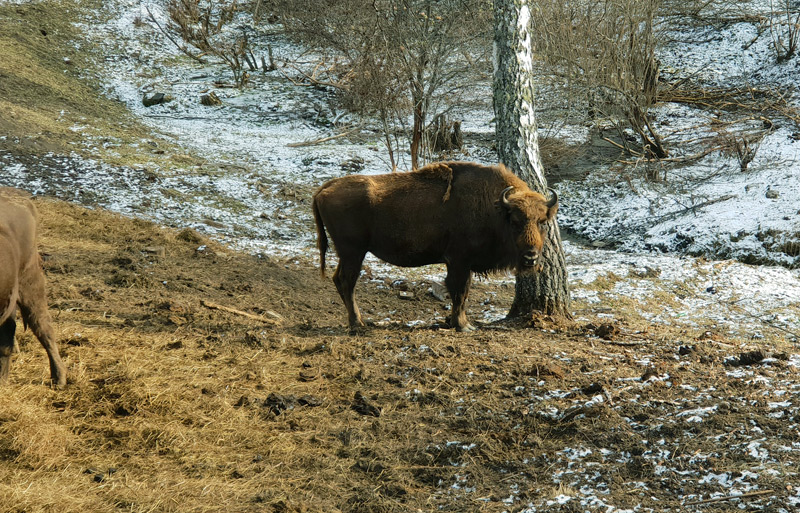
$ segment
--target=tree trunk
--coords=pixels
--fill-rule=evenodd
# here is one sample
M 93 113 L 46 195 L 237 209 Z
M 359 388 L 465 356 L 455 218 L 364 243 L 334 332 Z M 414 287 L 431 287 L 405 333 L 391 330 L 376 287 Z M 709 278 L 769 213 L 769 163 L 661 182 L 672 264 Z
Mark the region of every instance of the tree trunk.
M 494 0 L 495 28 L 494 48 L 495 60 L 493 101 L 496 119 L 496 141 L 500 160 L 528 184 L 533 190 L 548 196 L 546 180 L 539 152 L 534 105 L 533 68 L 533 56 L 529 31 L 530 13 L 527 0 Z M 514 301 L 507 317 L 529 316 L 535 312 L 571 318 L 569 310 L 569 294 L 565 261 L 559 229 L 555 217 L 546 227 L 540 270 L 522 273 L 517 276 Z
M 420 154 L 425 125 L 425 112 L 422 103 L 423 99 L 414 99 L 413 116 L 412 135 L 410 149 L 412 170 L 418 169 L 419 167 Z

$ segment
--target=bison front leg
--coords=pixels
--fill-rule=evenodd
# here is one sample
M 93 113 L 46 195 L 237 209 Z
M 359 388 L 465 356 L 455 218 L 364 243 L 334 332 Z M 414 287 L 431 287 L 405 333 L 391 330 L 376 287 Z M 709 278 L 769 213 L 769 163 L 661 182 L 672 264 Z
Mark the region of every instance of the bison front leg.
M 356 283 L 360 275 L 362 262 L 365 254 L 360 256 L 344 257 L 340 256 L 340 260 L 333 277 L 334 282 L 338 292 L 344 303 L 348 314 L 348 322 L 351 333 L 364 325 L 360 311 L 356 302 L 354 294 Z
M 39 265 L 31 265 L 20 275 L 19 300 L 20 312 L 25 323 L 31 330 L 40 342 L 46 351 L 49 359 L 52 384 L 60 387 L 66 384 L 67 375 L 66 368 L 61 358 L 47 307 L 44 273 Z
M 0 327 L 0 385 L 7 382 L 9 375 L 12 354 L 14 346 L 14 340 L 16 324 L 13 313 Z
M 463 268 L 452 265 L 447 265 L 448 273 L 445 280 L 445 284 L 452 299 L 452 308 L 449 322 L 450 326 L 460 332 L 469 332 L 475 329 L 467 320 L 465 308 L 470 288 L 472 274 L 468 268 Z

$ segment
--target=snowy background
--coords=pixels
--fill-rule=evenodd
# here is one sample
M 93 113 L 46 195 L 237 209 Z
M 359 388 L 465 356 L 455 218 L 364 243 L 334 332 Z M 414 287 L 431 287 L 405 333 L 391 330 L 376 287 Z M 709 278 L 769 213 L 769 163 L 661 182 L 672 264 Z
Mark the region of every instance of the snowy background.
M 149 22 L 147 6 L 163 27 L 168 22 L 163 3 L 118 0 L 108 10 L 114 16 L 104 23 L 86 22 L 83 27 L 103 50 L 107 94 L 124 102 L 132 112 L 168 141 L 208 160 L 209 165 L 179 169 L 157 169 L 144 181 L 134 169 L 114 169 L 74 156 L 55 165 L 68 167 L 67 174 L 93 196 L 85 200 L 128 214 L 148 217 L 163 223 L 198 228 L 246 250 L 288 254 L 305 251 L 313 244 L 308 207 L 294 200 L 330 178 L 351 172 L 382 173 L 390 168 L 378 130 L 367 127 L 355 136 L 303 147 L 288 145 L 338 134 L 357 123 L 346 111 L 338 110 L 330 92 L 292 83 L 293 69 L 284 66 L 270 73 L 253 72 L 247 89 L 217 88 L 215 84 L 233 82 L 228 69 L 217 62 L 204 67 L 184 55 Z M 559 221 L 567 236 L 573 233 L 596 247 L 613 248 L 628 252 L 657 251 L 796 267 L 800 256 L 800 132 L 797 119 L 774 119 L 746 172 L 741 172 L 736 157 L 717 150 L 689 165 L 634 163 L 627 166 L 611 163 L 595 166 L 583 179 L 560 181 L 556 187 L 562 200 Z M 800 56 L 776 65 L 771 37 L 756 20 L 716 26 L 686 28 L 660 55 L 662 75 L 676 81 L 689 76 L 706 87 L 757 88 L 781 91 L 791 108 L 800 109 L 796 78 L 800 71 Z M 654 108 L 654 121 L 674 159 L 697 152 L 697 141 L 722 136 L 714 122 L 728 121 L 726 114 L 670 102 Z M 479 107 L 461 111 L 464 133 L 487 135 L 493 131 L 488 82 L 485 98 L 475 101 Z M 56 194 L 54 169 L 41 173 L 3 157 L 14 177 L 35 182 L 39 193 Z M 270 44 L 279 63 L 296 58 L 302 51 L 287 42 L 277 30 L 252 39 L 262 49 Z M 564 126 L 562 134 L 572 145 L 586 142 L 590 136 L 585 126 Z M 470 147 L 468 159 L 492 163 L 496 158 L 490 148 Z M 140 99 L 158 91 L 174 98 L 166 104 L 145 108 Z M 213 91 L 224 101 L 221 107 L 204 107 L 198 101 L 201 94 Z M 643 166 L 660 166 L 664 182 L 644 181 Z M 769 2 L 750 2 L 746 8 L 763 16 L 769 12 Z M 113 137 L 97 141 L 97 153 L 113 151 Z M 744 134 L 754 122 L 750 120 L 736 126 Z M 121 180 L 107 180 L 108 175 L 119 175 Z M 149 204 L 141 205 L 141 196 L 149 198 Z M 140 143 L 158 146 L 158 140 Z
M 348 112 L 337 109 L 329 91 L 294 84 L 289 66 L 270 73 L 253 72 L 245 90 L 217 86 L 233 81 L 229 70 L 219 62 L 203 66 L 185 56 L 148 19 L 148 9 L 164 27 L 168 21 L 163 2 L 116 0 L 107 5 L 108 21 L 84 20 L 81 26 L 103 53 L 107 94 L 120 100 L 158 135 L 140 143 L 146 150 L 172 143 L 207 160 L 203 165 L 169 169 L 137 169 L 110 166 L 97 159 L 53 155 L 29 165 L 8 154 L 0 154 L 6 183 L 24 186 L 38 194 L 49 194 L 178 227 L 192 227 L 248 252 L 314 261 L 314 233 L 308 201 L 313 190 L 327 179 L 352 172 L 377 173 L 390 171 L 379 131 L 367 127 L 354 136 L 301 147 L 292 144 L 335 135 L 357 123 Z M 800 332 L 795 308 L 800 302 L 800 271 L 797 264 L 800 241 L 800 128 L 795 121 L 781 120 L 765 135 L 747 172 L 741 172 L 735 157 L 715 151 L 691 165 L 665 167 L 667 182 L 646 181 L 635 171 L 640 162 L 623 169 L 612 163 L 597 167 L 581 180 L 561 180 L 556 186 L 562 203 L 558 218 L 568 240 L 574 234 L 587 245 L 565 242 L 574 296 L 593 300 L 593 292 L 584 292 L 580 285 L 612 271 L 624 279 L 615 285 L 619 294 L 649 294 L 635 278 L 641 269 L 653 269 L 664 283 L 692 283 L 700 300 L 692 300 L 683 311 L 663 310 L 655 320 L 692 322 L 693 315 L 711 315 L 737 330 L 757 330 L 766 316 Z M 769 36 L 753 21 L 695 28 L 673 41 L 659 57 L 666 75 L 700 77 L 711 86 L 749 85 L 781 90 L 794 108 L 800 106 L 796 82 L 800 61 L 798 56 L 776 65 Z M 655 122 L 675 157 L 697 151 L 690 141 L 713 136 L 711 118 L 723 116 L 685 105 L 667 104 L 655 108 Z M 465 134 L 492 135 L 490 84 L 486 83 L 486 98 L 461 111 Z M 285 40 L 278 30 L 253 39 L 262 49 L 271 44 L 278 63 L 296 58 L 302 51 Z M 94 142 L 89 138 L 89 153 L 113 153 L 115 142 L 112 134 Z M 490 163 L 496 158 L 490 148 L 470 146 L 468 158 Z M 572 144 L 590 136 L 585 126 L 565 126 L 563 132 Z M 146 108 L 140 100 L 157 91 L 173 97 L 169 103 Z M 220 107 L 201 106 L 199 96 L 212 90 L 224 101 Z M 748 8 L 763 14 L 770 2 L 751 2 Z M 747 265 L 727 260 L 784 265 L 780 268 Z M 366 262 L 388 274 L 398 274 L 372 259 Z M 695 260 L 684 255 L 699 255 L 723 261 Z M 487 312 L 489 319 L 503 312 Z

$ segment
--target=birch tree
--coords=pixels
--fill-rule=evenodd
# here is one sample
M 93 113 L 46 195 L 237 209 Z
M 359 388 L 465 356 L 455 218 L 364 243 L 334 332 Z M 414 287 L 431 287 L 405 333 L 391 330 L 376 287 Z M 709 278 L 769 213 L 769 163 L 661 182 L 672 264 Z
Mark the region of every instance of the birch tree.
M 533 56 L 530 32 L 530 11 L 527 0 L 494 0 L 494 77 L 493 98 L 496 121 L 496 140 L 500 161 L 518 175 L 534 190 L 548 197 L 547 184 L 540 156 L 536 125 L 533 77 Z M 536 311 L 547 314 L 571 318 L 569 310 L 569 294 L 565 261 L 559 229 L 555 218 L 545 226 L 545 238 L 540 269 L 533 271 L 520 272 L 517 276 L 514 301 L 509 313 L 509 317 L 527 316 Z

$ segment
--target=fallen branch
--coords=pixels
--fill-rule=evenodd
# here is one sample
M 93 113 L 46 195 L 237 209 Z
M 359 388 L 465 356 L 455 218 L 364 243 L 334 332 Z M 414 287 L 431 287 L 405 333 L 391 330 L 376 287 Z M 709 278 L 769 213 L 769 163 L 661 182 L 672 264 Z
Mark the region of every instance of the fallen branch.
M 639 156 L 639 157 L 643 156 L 642 154 L 624 146 L 614 141 L 607 137 L 602 137 L 602 141 L 603 140 L 616 147 L 623 151 L 627 152 L 632 155 L 635 156 Z
M 279 67 L 278 71 L 288 80 L 295 86 L 301 86 L 306 85 L 295 80 L 291 77 L 285 72 L 281 69 Z
M 710 154 L 723 148 L 719 146 L 714 146 L 716 147 L 708 148 L 702 151 L 691 155 L 675 157 L 670 157 L 659 159 L 651 159 L 652 161 L 662 163 L 686 163 L 698 160 Z M 618 162 L 622 164 L 633 165 L 639 164 L 640 160 L 633 161 L 631 160 L 618 160 Z
M 301 81 L 299 82 L 291 78 L 281 70 L 281 73 L 295 85 L 309 85 L 317 87 L 330 87 L 344 91 L 348 91 L 348 88 L 345 84 L 345 80 L 338 82 L 321 81 L 312 76 L 316 75 L 316 71 L 321 63 L 317 64 L 311 76 L 297 66 L 287 62 L 286 65 L 290 66 L 303 76 L 303 77 L 308 83 L 306 84 Z
M 265 313 L 275 318 L 273 319 L 239 310 L 229 307 L 204 300 L 200 300 L 201 305 L 214 310 L 218 310 L 242 316 L 250 319 L 255 320 L 269 324 L 277 325 L 282 323 L 283 317 L 278 313 L 268 310 Z
M 633 347 L 647 345 L 647 342 L 619 342 L 611 340 L 603 340 L 603 342 L 607 344 L 612 345 L 623 347 Z M 628 334 L 624 336 L 629 336 Z
M 731 495 L 709 499 L 684 503 L 685 506 L 693 505 L 697 505 L 718 502 L 726 501 L 735 499 L 748 498 L 764 495 L 773 494 L 774 490 L 768 489 L 770 490 L 765 490 L 745 493 L 740 495 Z
M 725 301 L 719 300 L 717 304 L 726 305 L 729 309 L 737 311 L 747 316 L 752 319 L 756 320 L 769 327 L 776 330 L 781 331 L 792 336 L 797 339 L 800 339 L 800 332 L 793 331 L 777 324 L 763 317 L 752 313 L 743 307 L 735 304 L 735 301 Z
M 345 132 L 332 136 L 325 137 L 313 140 L 287 144 L 287 147 L 293 148 L 300 147 L 310 146 L 326 142 L 344 137 L 360 129 L 360 126 Z
M 605 358 L 610 360 L 617 359 L 624 359 L 627 357 L 621 354 L 604 352 L 597 350 L 589 350 L 588 352 L 602 358 Z
M 588 417 L 597 416 L 601 411 L 602 407 L 597 404 L 588 405 L 580 405 L 566 410 L 562 416 L 558 420 L 559 423 L 567 422 L 582 414 L 586 415 Z
M 163 114 L 144 114 L 143 117 L 158 118 L 163 118 L 181 120 L 208 120 L 213 118 L 210 116 L 178 116 Z
M 717 203 L 738 197 L 734 194 L 728 194 L 720 197 L 683 208 L 683 209 L 665 214 L 655 219 L 654 224 L 662 222 L 669 219 L 673 219 L 688 212 L 693 212 L 697 210 L 711 205 Z

